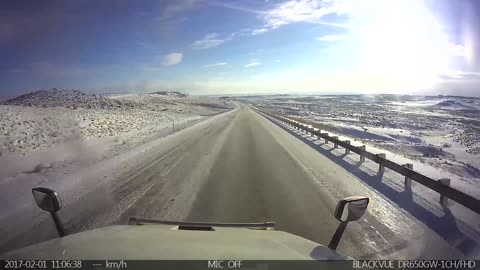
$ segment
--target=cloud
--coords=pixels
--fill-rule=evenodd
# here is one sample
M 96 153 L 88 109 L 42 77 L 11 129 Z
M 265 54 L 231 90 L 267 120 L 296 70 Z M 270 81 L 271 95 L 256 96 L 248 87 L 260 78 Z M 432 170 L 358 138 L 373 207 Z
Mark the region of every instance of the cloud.
M 347 6 L 342 4 L 341 1 L 303 0 L 292 0 L 279 4 L 274 8 L 268 11 L 264 17 L 266 23 L 266 27 L 270 29 L 275 29 L 283 25 L 299 22 L 306 22 L 340 27 L 344 27 L 346 26 L 338 23 L 330 22 L 321 20 L 324 16 L 332 14 L 344 14 L 347 10 Z
M 224 66 L 228 64 L 227 62 L 219 62 L 217 63 L 204 65 L 203 67 L 207 68 L 211 67 L 215 67 Z
M 255 29 L 250 32 L 251 35 L 255 35 L 262 34 L 285 25 L 299 22 L 303 22 L 326 25 L 336 27 L 347 28 L 346 24 L 323 20 L 325 16 L 332 14 L 341 14 L 348 13 L 351 9 L 351 7 L 343 1 L 337 0 L 291 0 L 276 4 L 273 8 L 265 10 L 243 6 L 236 4 L 229 4 L 222 2 L 213 1 L 211 4 L 234 10 L 255 14 L 265 22 L 263 26 Z
M 180 25 L 188 19 L 188 13 L 195 8 L 200 0 L 175 0 L 173 1 L 167 0 L 163 1 L 154 1 L 155 7 L 146 11 L 142 12 L 148 14 L 144 19 L 156 16 L 156 22 L 150 26 L 159 29 L 160 38 L 166 40 L 171 40 L 172 36 L 177 34 L 179 30 Z
M 196 2 L 198 2 L 198 0 L 175 0 L 177 1 L 172 1 L 172 3 L 167 4 L 162 10 L 159 19 L 163 22 L 176 19 L 177 17 L 193 7 Z
M 261 65 L 261 62 L 256 61 L 252 61 L 254 62 L 251 62 L 245 65 L 245 68 L 249 68 L 256 67 Z
M 455 56 L 468 57 L 467 51 L 465 47 L 466 46 L 456 44 L 449 42 L 447 45 L 449 51 L 452 56 Z
M 251 35 L 255 35 L 262 34 L 268 31 L 268 29 L 266 28 L 258 28 L 260 29 L 255 29 L 251 31 Z
M 171 53 L 164 56 L 162 63 L 163 66 L 170 66 L 179 64 L 182 60 L 183 58 L 183 54 L 181 53 Z
M 215 33 L 210 33 L 206 35 L 205 35 L 203 39 L 198 40 L 194 41 L 192 45 L 190 46 L 194 49 L 199 50 L 213 48 L 219 46 L 227 41 L 234 39 L 233 38 L 234 34 L 231 34 L 231 35 L 224 38 L 221 38 L 219 34 Z
M 340 40 L 346 37 L 343 35 L 324 35 L 326 36 L 317 37 L 316 40 L 321 41 L 331 42 Z
M 210 1 L 209 4 L 210 5 L 218 6 L 229 9 L 234 10 L 241 11 L 249 13 L 258 14 L 264 14 L 265 12 L 258 9 L 252 8 L 247 7 L 236 4 L 228 3 L 225 1 Z

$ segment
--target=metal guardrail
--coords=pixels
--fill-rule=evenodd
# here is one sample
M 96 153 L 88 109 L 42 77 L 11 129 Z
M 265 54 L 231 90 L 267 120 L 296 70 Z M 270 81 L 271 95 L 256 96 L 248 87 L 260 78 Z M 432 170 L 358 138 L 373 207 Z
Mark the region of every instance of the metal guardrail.
M 433 179 L 414 171 L 412 164 L 405 164 L 401 165 L 386 159 L 386 154 L 376 154 L 366 151 L 366 146 L 363 145 L 359 147 L 351 145 L 349 141 L 340 141 L 337 136 L 329 136 L 329 134 L 321 132 L 321 130 L 311 127 L 311 126 L 289 118 L 272 114 L 261 110 L 255 109 L 259 112 L 293 126 L 294 127 L 305 131 L 324 139 L 326 143 L 332 142 L 336 149 L 339 145 L 344 148 L 347 154 L 351 151 L 359 155 L 362 162 L 367 158 L 379 164 L 379 169 L 381 172 L 384 168 L 388 168 L 404 176 L 405 176 L 405 188 L 411 189 L 411 179 L 439 193 L 440 197 L 439 203 L 446 208 L 448 198 L 479 214 L 480 214 L 480 200 L 449 186 L 450 184 L 450 179 L 441 179 L 437 180 Z

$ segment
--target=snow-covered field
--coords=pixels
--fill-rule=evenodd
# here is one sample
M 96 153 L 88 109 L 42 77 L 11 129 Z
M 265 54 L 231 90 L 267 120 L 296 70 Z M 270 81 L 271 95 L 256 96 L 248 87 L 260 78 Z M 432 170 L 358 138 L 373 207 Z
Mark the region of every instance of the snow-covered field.
M 376 153 L 386 153 L 387 158 L 399 164 L 412 163 L 414 170 L 434 179 L 451 178 L 451 186 L 480 199 L 480 99 L 474 98 L 443 96 L 428 97 L 420 96 L 400 96 L 392 95 L 356 96 L 305 96 L 301 97 L 283 96 L 251 97 L 239 99 L 258 108 L 311 124 L 317 128 L 328 132 L 331 136 L 336 135 L 342 140 L 350 140 L 353 146 L 366 145 L 369 152 Z M 324 144 L 308 135 L 302 136 L 320 147 L 320 152 L 329 155 L 371 186 L 441 235 L 448 236 L 456 233 L 459 239 L 454 245 L 467 250 L 475 249 L 480 244 L 480 228 L 479 215 L 457 203 L 450 202 L 448 208 L 442 208 L 439 203 L 439 194 L 432 190 L 414 181 L 412 184 L 411 197 L 405 196 L 404 177 L 396 172 L 387 170 L 381 176 L 381 180 L 375 177 L 378 171 L 378 164 L 368 160 L 359 166 L 359 157 L 355 154 L 343 156 L 343 149 L 333 149 L 333 145 Z M 433 217 L 440 217 L 444 223 L 438 221 Z
M 374 154 L 385 153 L 388 159 L 398 164 L 412 163 L 414 170 L 434 179 L 450 178 L 452 187 L 480 199 L 480 155 L 478 151 L 480 134 L 479 109 L 480 99 L 457 97 L 364 96 L 292 97 L 267 97 L 238 98 L 243 102 L 247 102 L 262 110 L 284 115 L 328 132 L 330 136 L 338 136 L 340 140 L 350 140 L 353 146 L 366 145 L 366 150 Z M 398 205 L 406 214 L 423 223 L 455 247 L 472 258 L 480 256 L 480 221 L 479 214 L 449 199 L 447 208 L 439 204 L 440 194 L 413 180 L 411 188 L 405 188 L 405 176 L 391 170 L 379 171 L 379 165 L 372 161 L 361 162 L 357 153 L 346 154 L 342 147 L 335 149 L 333 143 L 327 143 L 310 133 L 297 130 L 284 123 L 277 123 L 290 131 L 323 155 L 334 161 L 366 185 L 392 203 Z M 452 108 L 444 104 L 456 104 Z
M 480 99 L 474 98 L 447 96 L 412 96 L 390 95 L 353 95 L 351 96 L 312 96 L 296 97 L 286 96 L 262 98 L 258 97 L 247 99 L 256 105 L 280 114 L 317 123 L 317 127 L 322 129 L 357 141 L 381 152 L 387 151 L 393 153 L 389 158 L 399 157 L 403 163 L 412 162 L 415 170 L 433 178 L 450 178 L 454 187 L 476 197 L 480 197 Z
M 134 146 L 171 133 L 211 115 L 217 114 L 231 109 L 232 105 L 221 100 L 189 97 L 183 94 L 165 92 L 157 94 L 128 94 L 112 96 L 89 95 L 77 90 L 50 89 L 31 93 L 0 103 L 0 162 L 2 166 L 0 170 L 0 183 L 11 181 L 21 173 L 34 173 L 52 169 L 63 164 L 81 162 L 90 163 L 113 156 Z
M 406 189 L 404 185 L 404 177 L 394 171 L 388 169 L 379 175 L 378 164 L 367 159 L 364 163 L 359 163 L 359 155 L 352 153 L 347 155 L 342 147 L 335 149 L 333 143 L 327 143 L 308 132 L 296 129 L 280 121 L 273 119 L 279 125 L 283 127 L 325 156 L 337 163 L 350 173 L 358 178 L 360 182 L 371 188 L 372 192 L 382 196 L 394 205 L 398 205 L 404 213 L 421 222 L 437 233 L 454 247 L 470 258 L 477 258 L 480 254 L 480 230 L 479 215 L 457 203 L 449 201 L 447 207 L 442 207 L 439 203 L 439 194 L 432 190 L 414 181 L 411 189 Z M 430 172 L 430 176 L 436 178 L 450 177 L 451 175 L 441 171 L 435 170 L 429 165 L 414 161 L 403 156 L 372 146 L 368 146 L 367 150 L 373 153 L 386 153 L 388 159 L 400 164 L 412 162 L 417 171 Z M 338 136 L 342 140 L 350 139 L 353 145 L 359 146 L 363 143 L 348 136 Z M 380 205 L 373 206 L 374 213 L 383 212 L 376 208 Z M 338 177 L 338 182 L 347 185 L 342 179 Z M 361 195 L 372 197 L 365 192 Z M 340 135 L 336 133 L 328 133 L 332 135 Z M 323 169 L 328 171 L 328 167 Z

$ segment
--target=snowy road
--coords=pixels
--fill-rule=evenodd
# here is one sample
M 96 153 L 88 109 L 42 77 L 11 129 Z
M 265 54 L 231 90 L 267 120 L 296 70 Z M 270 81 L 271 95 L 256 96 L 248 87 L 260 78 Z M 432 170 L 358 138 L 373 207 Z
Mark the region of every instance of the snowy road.
M 81 172 L 72 173 L 56 181 L 50 181 L 46 186 L 56 189 L 64 201 L 64 208 L 59 212 L 68 232 L 73 232 L 111 224 L 125 224 L 128 216 L 176 220 L 230 222 L 252 222 L 275 221 L 278 230 L 284 230 L 326 245 L 329 241 L 339 223 L 331 216 L 337 201 L 343 197 L 361 195 L 371 197 L 368 213 L 358 222 L 350 224 L 339 247 L 340 251 L 357 258 L 452 258 L 460 256 L 437 235 L 359 180 L 352 174 L 272 122 L 241 104 L 239 109 L 216 116 L 194 126 L 142 146 L 129 152 L 98 164 Z M 35 208 L 33 201 L 19 208 L 15 216 L 0 219 L 8 236 L 1 244 L 2 251 L 55 237 L 55 229 L 48 216 Z

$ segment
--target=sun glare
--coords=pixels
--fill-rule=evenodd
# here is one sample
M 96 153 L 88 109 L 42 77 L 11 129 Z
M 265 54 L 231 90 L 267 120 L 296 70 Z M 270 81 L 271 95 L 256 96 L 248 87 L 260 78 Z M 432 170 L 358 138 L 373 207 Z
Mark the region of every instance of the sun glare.
M 442 26 L 430 12 L 423 1 L 411 0 L 402 0 L 400 1 L 369 1 L 363 7 L 365 12 L 360 16 L 355 17 L 353 33 L 358 35 L 360 41 L 360 63 L 361 71 L 375 74 L 395 80 L 402 80 L 407 85 L 418 88 L 426 88 L 434 86 L 438 81 L 438 75 L 446 73 L 451 70 L 456 70 L 453 66 L 453 57 L 457 57 L 461 49 L 451 43 L 444 31 Z

